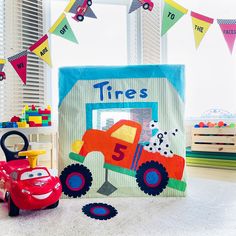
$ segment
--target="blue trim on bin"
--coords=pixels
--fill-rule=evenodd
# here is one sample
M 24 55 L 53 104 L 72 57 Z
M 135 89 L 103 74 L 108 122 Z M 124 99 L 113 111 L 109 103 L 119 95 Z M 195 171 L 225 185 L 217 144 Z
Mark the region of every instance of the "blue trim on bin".
M 64 99 L 71 90 L 76 83 L 81 80 L 102 80 L 106 79 L 110 80 L 115 79 L 127 79 L 131 78 L 140 79 L 146 78 L 145 79 L 155 78 L 158 79 L 163 78 L 167 78 L 174 87 L 179 94 L 183 101 L 184 99 L 184 90 L 185 86 L 184 79 L 184 65 L 140 65 L 138 66 L 128 66 L 98 67 L 65 67 L 59 69 L 59 108 Z
M 128 108 L 132 109 L 137 108 L 151 108 L 152 110 L 152 119 L 154 120 L 158 120 L 158 103 L 154 102 L 122 102 L 120 103 L 92 103 L 86 104 L 86 130 L 92 129 L 93 128 L 92 121 L 93 117 L 92 116 L 92 111 L 95 110 L 109 109 L 124 108 Z

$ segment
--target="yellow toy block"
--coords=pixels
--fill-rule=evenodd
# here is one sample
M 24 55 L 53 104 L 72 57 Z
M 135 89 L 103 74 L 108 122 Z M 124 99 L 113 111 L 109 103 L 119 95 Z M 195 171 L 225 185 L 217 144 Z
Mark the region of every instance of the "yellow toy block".
M 36 124 L 42 124 L 42 116 L 29 116 L 29 122 L 34 122 Z
M 25 121 L 21 122 L 17 122 L 18 128 L 29 128 L 29 124 L 25 123 L 27 122 Z

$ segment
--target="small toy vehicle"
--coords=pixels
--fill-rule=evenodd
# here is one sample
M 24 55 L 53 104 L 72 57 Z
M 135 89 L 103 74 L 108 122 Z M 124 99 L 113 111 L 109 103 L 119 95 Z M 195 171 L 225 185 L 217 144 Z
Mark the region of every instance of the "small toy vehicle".
M 81 7 L 80 5 L 77 10 L 76 15 L 72 18 L 75 19 L 77 21 L 83 21 L 84 19 L 84 15 L 85 17 L 86 12 L 91 5 L 92 7 L 92 0 L 84 0 L 84 1 Z
M 5 72 L 0 71 L 0 81 L 6 80 L 6 76 Z
M 27 150 L 29 144 L 27 138 L 21 133 L 17 131 L 11 131 L 2 136 L 1 142 L 1 146 L 6 156 L 7 161 L 0 161 L 0 200 L 4 202 L 7 201 L 8 203 L 8 212 L 9 216 L 15 216 L 19 215 L 19 210 L 36 210 L 45 208 L 50 209 L 54 208 L 58 206 L 60 195 L 61 197 L 62 188 L 58 177 L 51 176 L 47 168 L 43 167 L 36 167 L 37 157 L 41 154 L 45 154 L 45 150 L 35 150 L 16 152 L 12 152 L 6 148 L 5 143 L 6 138 L 11 135 L 18 135 L 24 139 L 25 143 L 23 150 Z M 25 157 L 28 156 L 28 159 Z
M 140 1 L 143 5 L 142 4 L 143 8 L 143 9 L 147 10 L 152 11 L 153 7 L 154 7 L 154 3 L 150 0 L 139 0 L 139 3 Z

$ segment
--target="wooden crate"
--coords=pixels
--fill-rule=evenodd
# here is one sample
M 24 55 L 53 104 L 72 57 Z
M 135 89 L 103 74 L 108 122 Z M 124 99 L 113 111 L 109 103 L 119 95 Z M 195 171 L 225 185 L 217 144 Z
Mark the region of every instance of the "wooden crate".
M 191 147 L 192 151 L 216 152 L 221 152 L 236 153 L 236 128 L 224 127 L 222 128 L 193 128 L 192 131 L 192 143 Z

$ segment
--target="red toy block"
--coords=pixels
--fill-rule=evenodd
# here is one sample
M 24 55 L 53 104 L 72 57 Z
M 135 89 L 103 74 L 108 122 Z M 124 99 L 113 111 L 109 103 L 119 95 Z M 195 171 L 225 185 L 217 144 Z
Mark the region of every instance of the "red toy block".
M 48 117 L 46 116 L 42 116 L 42 120 L 48 120 Z
M 40 114 L 46 114 L 50 115 L 51 113 L 51 111 L 46 109 L 45 110 L 39 109 L 38 112 Z
M 10 121 L 13 122 L 20 122 L 20 117 L 15 116 L 13 117 L 12 117 Z

